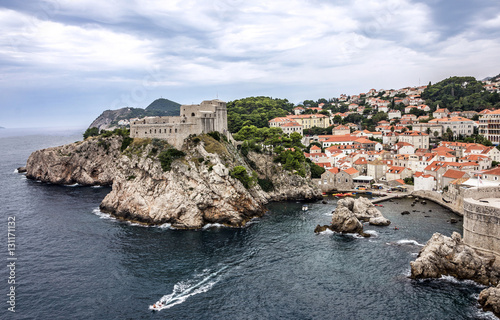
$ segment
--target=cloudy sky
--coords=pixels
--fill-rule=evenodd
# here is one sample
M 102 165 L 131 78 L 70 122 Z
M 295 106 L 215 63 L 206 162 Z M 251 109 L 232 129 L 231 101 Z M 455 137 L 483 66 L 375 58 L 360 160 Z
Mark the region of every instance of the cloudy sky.
M 160 96 L 182 103 L 196 103 L 216 97 L 228 101 L 249 96 L 263 95 L 288 99 L 296 104 L 306 99 L 338 97 L 341 93 L 356 94 L 374 88 L 394 89 L 439 81 L 453 75 L 471 75 L 479 79 L 500 74 L 500 2 L 496 0 L 418 0 L 358 1 L 278 0 L 271 1 L 215 0 L 211 1 L 171 0 L 166 1 L 154 0 L 59 0 L 37 1 L 2 0 L 0 4 L 0 127 L 88 126 L 102 111 L 126 106 L 145 107 Z

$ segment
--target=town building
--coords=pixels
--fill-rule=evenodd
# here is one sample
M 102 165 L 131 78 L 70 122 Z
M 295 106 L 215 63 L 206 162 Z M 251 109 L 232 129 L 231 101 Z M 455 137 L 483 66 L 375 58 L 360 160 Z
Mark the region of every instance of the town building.
M 463 136 L 469 136 L 473 135 L 476 124 L 475 122 L 469 119 L 462 117 L 457 117 L 446 118 L 434 119 L 429 121 L 430 124 L 439 124 L 443 126 L 443 133 L 447 132 L 449 128 L 452 132 L 454 137 Z
M 491 141 L 493 144 L 498 145 L 500 144 L 500 109 L 496 110 L 488 113 L 482 114 L 479 119 L 479 134 L 483 136 L 487 139 Z
M 300 124 L 303 128 L 304 129 L 309 129 L 313 127 L 327 128 L 330 124 L 329 117 L 325 115 L 321 114 L 304 114 L 300 115 L 290 115 L 286 117 Z
M 421 132 L 417 131 L 405 131 L 399 135 L 399 142 L 406 142 L 414 146 L 415 148 L 420 149 L 429 149 L 429 135 L 426 133 Z

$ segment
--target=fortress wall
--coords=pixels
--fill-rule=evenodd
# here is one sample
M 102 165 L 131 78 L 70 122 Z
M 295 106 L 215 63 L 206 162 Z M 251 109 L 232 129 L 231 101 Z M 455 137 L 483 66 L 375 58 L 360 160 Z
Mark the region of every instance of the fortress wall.
M 132 138 L 154 138 L 163 139 L 177 148 L 181 148 L 184 140 L 190 135 L 218 131 L 227 135 L 227 116 L 226 103 L 219 100 L 207 100 L 198 105 L 182 105 L 180 109 L 180 116 L 149 117 L 131 122 L 130 125 L 130 134 Z
M 131 132 L 130 134 L 132 138 L 156 138 L 165 140 L 176 148 L 181 148 L 184 140 L 191 134 L 199 134 L 200 130 L 198 124 L 192 123 L 163 123 L 159 124 L 141 124 L 137 125 L 131 124 L 130 128 Z
M 493 254 L 500 259 L 500 203 L 493 200 L 495 198 L 500 198 L 500 187 L 483 187 L 481 188 L 473 188 L 464 190 L 464 212 L 463 235 L 464 242 L 468 245 L 481 252 L 488 254 Z

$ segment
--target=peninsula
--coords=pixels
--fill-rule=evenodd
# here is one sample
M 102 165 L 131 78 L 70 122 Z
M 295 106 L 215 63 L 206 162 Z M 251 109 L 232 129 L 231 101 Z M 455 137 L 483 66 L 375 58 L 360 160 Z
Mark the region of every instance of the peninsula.
M 241 227 L 251 218 L 262 215 L 265 211 L 265 204 L 271 201 L 296 200 L 313 200 L 321 198 L 321 191 L 310 181 L 310 164 L 304 160 L 295 169 L 287 170 L 276 158 L 271 149 L 260 153 L 254 151 L 242 153 L 237 150 L 237 144 L 227 132 L 227 122 L 225 118 L 225 103 L 219 100 L 203 101 L 200 105 L 182 106 L 180 117 L 162 117 L 132 121 L 130 137 L 128 130 L 119 129 L 88 137 L 83 141 L 64 146 L 36 151 L 28 159 L 26 169 L 28 178 L 57 184 L 112 185 L 112 190 L 101 203 L 100 209 L 119 218 L 147 224 L 169 224 L 178 229 L 196 229 L 210 223 L 218 223 L 233 227 Z

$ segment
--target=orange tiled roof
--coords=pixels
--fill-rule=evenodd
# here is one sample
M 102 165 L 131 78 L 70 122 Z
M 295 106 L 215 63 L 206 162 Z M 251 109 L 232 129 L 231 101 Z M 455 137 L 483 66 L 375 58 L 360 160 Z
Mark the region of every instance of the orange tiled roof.
M 352 168 L 350 168 L 343 170 L 345 172 L 350 175 L 352 175 L 358 173 L 359 171 L 354 168 L 350 167 Z
M 466 173 L 462 171 L 452 169 L 449 169 L 444 173 L 443 177 L 449 178 L 456 179 L 462 178 Z

